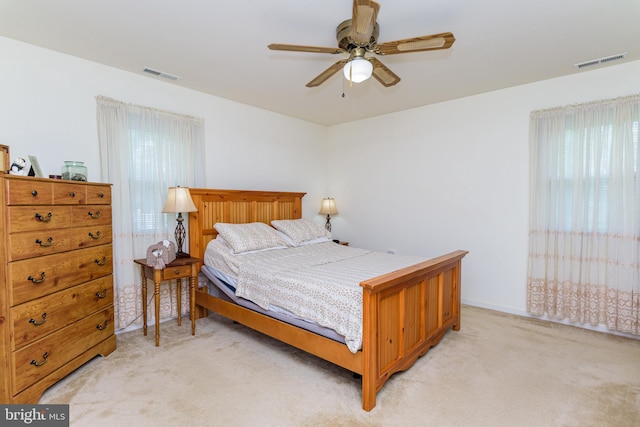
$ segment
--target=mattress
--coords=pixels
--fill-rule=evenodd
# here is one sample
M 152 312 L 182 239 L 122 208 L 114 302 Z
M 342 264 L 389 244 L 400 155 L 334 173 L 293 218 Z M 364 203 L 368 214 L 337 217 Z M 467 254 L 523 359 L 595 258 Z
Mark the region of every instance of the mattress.
M 246 252 L 242 254 L 234 254 L 224 242 L 218 242 L 216 238 L 208 244 L 205 256 L 205 265 L 215 268 L 218 272 L 208 270 L 213 282 L 228 283 L 220 289 L 233 300 L 250 301 L 266 313 L 287 315 L 286 319 L 296 319 L 334 331 L 354 354 L 362 346 L 362 289 L 359 282 L 421 262 L 424 258 L 394 255 L 338 245 L 330 241 L 295 247 Z
M 320 326 L 314 322 L 307 321 L 283 309 L 276 306 L 272 306 L 267 310 L 248 300 L 235 295 L 235 285 L 236 279 L 221 272 L 210 266 L 204 265 L 201 270 L 211 285 L 207 288 L 210 294 L 226 301 L 235 303 L 243 307 L 260 313 L 284 322 L 304 329 L 341 343 L 345 343 L 345 337 L 339 334 L 334 330 L 330 328 Z

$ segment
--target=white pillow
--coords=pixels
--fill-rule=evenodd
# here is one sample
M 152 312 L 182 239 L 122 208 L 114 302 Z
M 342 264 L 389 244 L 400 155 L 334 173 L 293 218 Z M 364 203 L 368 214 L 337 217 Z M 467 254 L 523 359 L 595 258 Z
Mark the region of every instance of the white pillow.
M 278 231 L 278 232 L 288 245 L 292 247 L 301 246 L 324 242 L 331 241 L 328 237 L 322 237 L 302 242 L 300 244 L 296 244 L 289 236 L 280 231 Z
M 301 242 L 298 246 L 310 245 L 313 244 L 327 242 L 331 241 L 329 237 L 321 237 L 319 238 L 318 238 Z
M 266 224 L 258 222 L 239 224 L 221 223 L 217 223 L 213 226 L 216 230 L 224 239 L 231 248 L 235 254 L 269 248 L 282 248 L 287 247 L 287 243 L 283 239 L 276 230 Z
M 294 220 L 274 220 L 270 222 L 275 228 L 288 236 L 293 241 L 296 246 L 308 241 L 321 238 L 330 238 L 331 236 L 330 232 L 323 227 L 308 219 L 296 219 Z
M 219 242 L 226 250 L 227 250 L 229 254 L 234 255 L 245 255 L 258 252 L 274 250 L 285 249 L 295 245 L 291 244 L 287 236 L 280 232 L 276 231 L 283 239 L 286 243 L 286 246 L 279 246 L 269 247 L 253 250 L 246 251 L 238 253 L 234 252 L 233 248 L 232 248 L 219 233 L 215 240 Z

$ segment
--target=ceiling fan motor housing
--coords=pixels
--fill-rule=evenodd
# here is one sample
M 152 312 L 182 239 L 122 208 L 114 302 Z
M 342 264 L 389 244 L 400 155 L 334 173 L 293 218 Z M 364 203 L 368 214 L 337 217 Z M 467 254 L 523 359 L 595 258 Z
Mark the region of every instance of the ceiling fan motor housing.
M 362 47 L 368 51 L 372 51 L 378 40 L 379 32 L 379 26 L 376 21 L 369 43 L 365 45 L 362 45 L 354 43 L 350 36 L 352 24 L 352 19 L 348 19 L 339 24 L 336 29 L 336 38 L 338 42 L 338 46 L 342 49 L 348 52 L 357 47 Z

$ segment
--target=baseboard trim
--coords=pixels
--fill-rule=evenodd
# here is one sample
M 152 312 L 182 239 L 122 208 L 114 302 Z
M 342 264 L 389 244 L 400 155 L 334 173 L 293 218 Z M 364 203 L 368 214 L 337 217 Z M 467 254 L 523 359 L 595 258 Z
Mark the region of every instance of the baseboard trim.
M 534 316 L 524 310 L 511 307 L 482 303 L 482 302 L 461 299 L 462 304 L 471 306 L 520 316 L 555 323 L 572 326 L 580 328 L 614 335 L 637 340 L 640 340 L 640 336 L 616 331 L 612 331 L 604 325 L 595 325 L 583 324 L 572 322 L 566 319 L 561 321 L 561 320 L 549 318 L 548 316 Z

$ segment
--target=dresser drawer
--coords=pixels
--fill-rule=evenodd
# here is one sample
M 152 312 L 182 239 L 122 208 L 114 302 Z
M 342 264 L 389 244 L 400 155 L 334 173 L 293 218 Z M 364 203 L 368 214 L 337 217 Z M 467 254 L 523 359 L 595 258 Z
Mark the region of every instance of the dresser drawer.
M 103 310 L 63 328 L 12 353 L 12 361 L 11 366 L 14 380 L 12 386 L 12 390 L 14 395 L 51 373 L 85 351 L 114 334 L 113 317 L 113 308 L 109 307 Z
M 8 272 L 10 304 L 12 306 L 28 301 L 95 279 L 112 274 L 113 270 L 112 245 L 105 245 L 31 259 L 8 263 Z
M 86 225 L 107 224 L 111 225 L 112 219 L 112 215 L 111 206 L 103 205 L 85 205 L 83 206 L 75 206 L 71 207 L 71 215 L 73 223 L 79 226 Z
M 11 179 L 6 181 L 6 195 L 7 205 L 51 205 L 53 201 L 53 184 L 49 182 L 32 179 Z
M 15 233 L 10 235 L 10 260 L 15 261 L 25 259 L 82 248 L 112 243 L 112 229 L 110 225 L 96 225 L 91 227 L 85 227 L 29 232 Z
M 87 196 L 86 189 L 86 185 L 70 182 L 72 181 L 59 181 L 54 184 L 53 200 L 54 204 L 63 205 L 69 205 L 86 204 Z
M 66 206 L 12 206 L 7 209 L 8 232 L 12 233 L 28 231 L 47 230 L 70 227 L 72 223 L 70 216 L 70 207 Z
M 111 195 L 111 185 L 88 185 L 86 191 L 87 189 L 87 197 L 86 204 L 95 204 L 110 205 L 112 200 Z
M 109 275 L 50 295 L 45 297 L 16 306 L 11 309 L 11 324 L 13 328 L 12 350 L 19 348 L 89 315 L 113 304 L 113 276 Z
M 90 227 L 84 227 L 77 229 L 77 233 L 74 233 L 72 240 L 72 248 L 83 248 L 100 245 L 108 244 L 112 244 L 112 227 L 109 225 L 97 225 Z
M 66 251 L 72 249 L 71 243 L 73 239 L 73 235 L 79 231 L 72 229 L 57 229 L 53 230 L 49 230 L 14 233 L 9 236 L 10 247 L 9 258 L 12 261 L 30 258 Z

